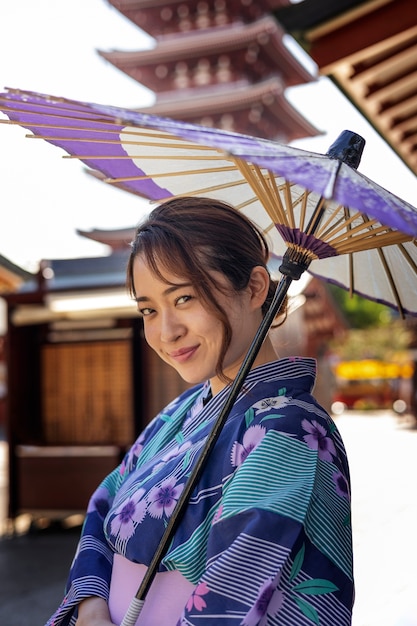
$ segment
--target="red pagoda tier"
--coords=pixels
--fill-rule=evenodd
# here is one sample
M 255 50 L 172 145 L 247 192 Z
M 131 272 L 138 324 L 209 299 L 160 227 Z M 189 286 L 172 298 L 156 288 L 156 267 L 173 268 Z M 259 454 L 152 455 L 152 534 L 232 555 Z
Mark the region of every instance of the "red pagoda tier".
M 247 84 L 252 84 L 271 76 L 279 77 L 287 87 L 313 81 L 314 77 L 299 63 L 283 43 L 284 32 L 275 19 L 271 17 L 265 17 L 250 24 L 235 24 L 227 28 L 214 28 L 203 32 L 187 34 L 176 34 L 159 41 L 154 49 L 130 52 L 118 51 L 98 52 L 109 62 L 134 79 L 157 93 L 187 89 L 229 84 L 242 81 Z
M 192 0 L 187 2 L 183 0 L 175 0 L 168 2 L 161 0 L 108 0 L 110 4 L 131 21 L 143 30 L 157 39 L 164 36 L 179 32 L 183 33 L 195 30 L 214 28 L 225 26 L 235 23 L 250 23 L 269 13 L 274 9 L 285 7 L 291 4 L 290 0 Z
M 223 89 L 200 90 L 185 94 L 180 98 L 176 92 L 173 98 L 166 97 L 158 99 L 155 105 L 141 110 L 165 117 L 169 117 L 207 126 L 275 140 L 285 143 L 289 141 L 307 136 L 314 136 L 318 134 L 316 128 L 312 125 L 292 107 L 286 99 L 281 81 L 275 77 L 252 85 L 245 85 L 239 84 Z
M 181 120 L 286 142 L 320 133 L 288 103 L 285 97 L 285 88 L 316 80 L 294 56 L 284 44 L 284 32 L 275 18 L 267 14 L 253 22 L 243 23 L 233 12 L 227 25 L 183 32 L 179 29 L 181 19 L 176 20 L 177 30 L 158 38 L 154 49 L 139 51 L 100 51 L 101 56 L 120 70 L 156 93 L 156 104 L 140 110 Z M 170 3 L 171 4 L 198 10 L 208 3 Z M 233 3 L 232 8 L 236 9 L 240 3 Z M 123 2 L 123 12 L 128 4 Z M 218 8 L 222 3 L 212 3 Z M 163 12 L 161 2 L 158 11 Z

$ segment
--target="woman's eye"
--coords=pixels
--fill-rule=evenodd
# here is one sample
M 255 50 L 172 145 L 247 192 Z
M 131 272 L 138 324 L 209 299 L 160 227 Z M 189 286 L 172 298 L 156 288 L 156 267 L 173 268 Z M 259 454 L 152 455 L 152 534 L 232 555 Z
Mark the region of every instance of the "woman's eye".
M 154 310 L 148 307 L 143 307 L 145 308 L 138 309 L 139 314 L 143 317 L 149 316 L 153 311 Z
M 192 296 L 190 295 L 185 295 L 178 297 L 176 300 L 176 304 L 183 304 L 187 302 L 192 299 Z

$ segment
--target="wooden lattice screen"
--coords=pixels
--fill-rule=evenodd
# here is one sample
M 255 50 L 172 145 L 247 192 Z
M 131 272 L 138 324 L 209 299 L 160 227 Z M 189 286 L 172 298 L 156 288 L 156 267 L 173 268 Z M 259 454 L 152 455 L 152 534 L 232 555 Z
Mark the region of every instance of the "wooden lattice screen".
M 131 444 L 133 440 L 133 404 L 131 344 L 127 341 L 110 341 L 55 344 L 45 345 L 42 350 L 41 364 L 42 394 L 42 413 L 45 444 L 113 444 L 123 446 Z

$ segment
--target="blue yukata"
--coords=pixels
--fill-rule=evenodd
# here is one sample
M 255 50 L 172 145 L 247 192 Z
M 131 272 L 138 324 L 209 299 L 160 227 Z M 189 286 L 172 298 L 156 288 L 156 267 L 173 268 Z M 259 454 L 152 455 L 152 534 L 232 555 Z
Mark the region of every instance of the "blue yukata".
M 178 626 L 350 626 L 354 591 L 353 578 L 349 471 L 343 442 L 333 421 L 311 396 L 317 367 L 314 359 L 295 357 L 278 360 L 253 369 L 249 374 L 193 493 L 179 528 L 159 568 L 160 572 L 178 570 L 194 587 L 178 618 Z M 108 600 L 114 554 L 122 555 L 132 562 L 149 565 L 172 512 L 228 393 L 227 388 L 206 402 L 208 384 L 196 386 L 179 396 L 149 424 L 126 455 L 121 465 L 103 481 L 91 498 L 80 541 L 70 572 L 66 595 L 61 605 L 48 622 L 48 626 L 75 625 L 78 602 L 92 595 Z

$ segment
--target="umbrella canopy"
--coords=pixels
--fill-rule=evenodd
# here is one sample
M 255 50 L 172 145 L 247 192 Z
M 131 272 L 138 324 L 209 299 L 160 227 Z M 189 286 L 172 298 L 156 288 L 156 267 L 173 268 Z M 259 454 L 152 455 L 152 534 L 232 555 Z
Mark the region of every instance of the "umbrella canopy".
M 246 214 L 263 229 L 273 243 L 273 253 L 283 259 L 280 268 L 282 276 L 272 303 L 231 386 L 230 391 L 170 519 L 163 537 L 121 625 L 131 626 L 135 624 L 159 565 L 177 528 L 193 488 L 218 437 L 273 320 L 293 280 L 298 279 L 307 268 L 351 290 L 398 308 L 401 314 L 409 312 L 417 313 L 417 253 L 414 238 L 417 234 L 417 210 L 356 172 L 364 142 L 361 137 L 346 131 L 325 156 L 284 146 L 277 143 L 160 118 L 123 109 L 79 102 L 26 92 L 12 90 L 0 96 L 0 108 L 11 120 L 31 130 L 34 134 L 62 148 L 94 169 L 104 174 L 112 184 L 157 201 L 176 195 L 197 195 L 224 199 Z
M 417 234 L 417 209 L 367 178 L 356 170 L 363 146 L 358 135 L 346 132 L 342 159 L 338 145 L 324 155 L 289 147 L 276 142 L 175 121 L 124 109 L 17 90 L 10 90 L 0 96 L 0 108 L 10 119 L 6 123 L 16 123 L 30 129 L 34 135 L 60 147 L 103 175 L 107 182 L 157 202 L 175 195 L 195 195 L 213 197 L 228 201 L 258 224 L 268 236 L 273 253 L 281 259 L 289 251 L 301 257 L 300 274 L 305 270 L 358 294 L 398 309 L 401 315 L 417 312 L 417 251 L 414 239 Z

